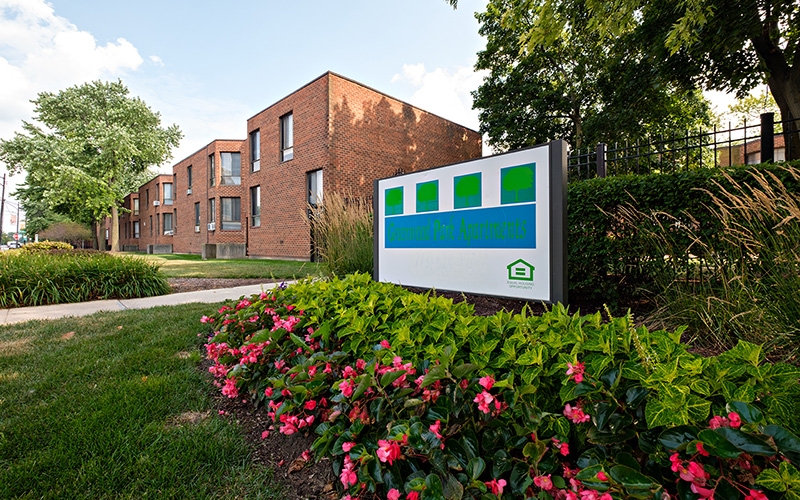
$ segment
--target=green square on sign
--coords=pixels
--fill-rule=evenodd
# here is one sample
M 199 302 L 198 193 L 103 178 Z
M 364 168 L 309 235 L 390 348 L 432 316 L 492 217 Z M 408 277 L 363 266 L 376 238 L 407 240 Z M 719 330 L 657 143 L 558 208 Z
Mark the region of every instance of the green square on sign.
M 392 188 L 385 190 L 385 215 L 399 215 L 403 214 L 403 186 Z
M 481 172 L 460 176 L 454 177 L 454 208 L 457 209 L 475 207 L 481 207 L 482 183 Z
M 500 173 L 501 179 L 501 204 L 510 204 L 536 201 L 535 191 L 536 187 L 535 178 L 535 171 L 536 163 L 516 166 L 501 169 Z
M 416 213 L 424 212 L 438 211 L 439 207 L 438 198 L 438 180 L 421 183 L 416 184 Z

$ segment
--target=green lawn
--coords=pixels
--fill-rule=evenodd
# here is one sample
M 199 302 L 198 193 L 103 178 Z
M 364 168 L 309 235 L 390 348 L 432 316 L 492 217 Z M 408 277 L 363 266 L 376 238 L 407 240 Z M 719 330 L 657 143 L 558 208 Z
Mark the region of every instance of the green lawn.
M 179 254 L 170 254 L 148 255 L 136 254 L 141 257 L 159 264 L 163 273 L 168 277 L 228 278 L 265 278 L 288 279 L 300 278 L 318 274 L 318 264 L 309 262 L 278 260 L 254 259 L 222 259 L 202 260 L 199 255 Z
M 206 376 L 199 368 L 202 340 L 196 335 L 205 330 L 197 318 L 218 306 L 209 303 L 109 313 L 54 321 L 38 321 L 0 327 L 0 498 L 280 498 L 279 487 L 273 482 L 271 470 L 250 463 L 249 450 L 237 425 L 213 409 Z

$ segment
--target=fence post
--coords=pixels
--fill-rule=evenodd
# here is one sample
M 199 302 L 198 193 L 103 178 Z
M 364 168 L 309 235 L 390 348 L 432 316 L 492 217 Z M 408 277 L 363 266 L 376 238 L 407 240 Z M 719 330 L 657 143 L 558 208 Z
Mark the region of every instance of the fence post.
M 604 143 L 598 143 L 596 150 L 596 169 L 597 177 L 602 178 L 606 178 L 606 157 L 607 145 Z
M 761 128 L 760 163 L 773 162 L 774 158 L 774 113 L 763 113 L 760 115 L 761 123 Z

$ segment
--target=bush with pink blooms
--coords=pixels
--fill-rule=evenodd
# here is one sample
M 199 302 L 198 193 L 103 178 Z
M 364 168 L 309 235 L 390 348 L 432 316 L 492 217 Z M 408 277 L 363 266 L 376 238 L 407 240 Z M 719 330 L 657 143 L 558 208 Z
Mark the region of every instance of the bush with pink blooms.
M 225 395 L 250 400 L 274 422 L 269 432 L 314 434 L 313 456 L 332 458 L 343 498 L 436 499 L 546 498 L 596 500 L 631 498 L 800 498 L 798 419 L 800 404 L 797 367 L 764 362 L 760 347 L 743 342 L 719 356 L 705 358 L 688 352 L 680 340 L 681 332 L 651 332 L 625 317 L 603 321 L 600 315 L 570 315 L 561 305 L 540 316 L 502 312 L 489 317 L 474 316 L 471 306 L 428 294 L 420 295 L 358 274 L 328 281 L 307 281 L 235 302 L 201 319 L 212 329 L 206 348 L 215 382 Z

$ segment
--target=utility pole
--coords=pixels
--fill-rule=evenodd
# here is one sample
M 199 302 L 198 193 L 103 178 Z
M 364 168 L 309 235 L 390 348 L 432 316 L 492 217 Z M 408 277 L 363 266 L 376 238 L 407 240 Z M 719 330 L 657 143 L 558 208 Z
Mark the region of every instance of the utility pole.
M 2 195 L 0 195 L 0 240 L 2 237 L 3 217 L 4 213 L 5 197 L 6 179 L 6 175 L 4 172 L 3 176 Z

